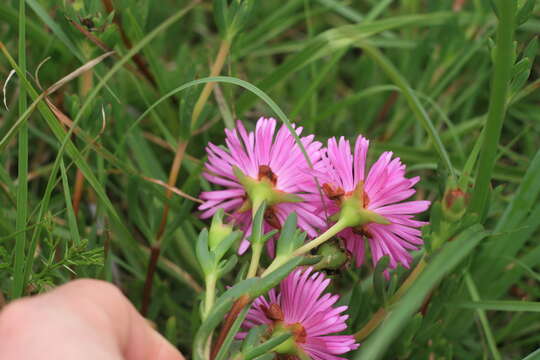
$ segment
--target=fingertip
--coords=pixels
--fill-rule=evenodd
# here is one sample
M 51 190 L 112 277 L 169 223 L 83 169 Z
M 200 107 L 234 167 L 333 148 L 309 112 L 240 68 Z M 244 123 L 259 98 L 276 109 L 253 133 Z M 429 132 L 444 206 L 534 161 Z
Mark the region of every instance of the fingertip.
M 184 358 L 178 350 L 173 346 L 160 334 L 152 330 L 154 332 L 156 339 L 156 346 L 155 344 L 157 350 L 155 360 L 184 360 Z

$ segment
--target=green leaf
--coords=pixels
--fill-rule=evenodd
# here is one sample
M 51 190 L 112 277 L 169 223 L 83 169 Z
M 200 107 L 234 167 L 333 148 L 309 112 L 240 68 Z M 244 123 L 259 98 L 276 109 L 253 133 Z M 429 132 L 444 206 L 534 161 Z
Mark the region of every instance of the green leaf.
M 215 261 L 219 261 L 232 246 L 235 243 L 241 238 L 243 234 L 242 232 L 237 230 L 226 236 L 219 244 L 215 249 L 213 252 L 215 259 Z
M 493 311 L 499 311 L 522 312 L 540 312 L 540 302 L 520 301 L 508 301 L 486 300 L 471 302 L 465 302 L 454 305 L 462 308 L 479 309 Z
M 292 212 L 287 218 L 285 222 L 282 227 L 280 235 L 277 241 L 276 248 L 276 256 L 285 256 L 290 254 L 299 246 L 296 234 L 297 216 L 295 212 Z
M 255 360 L 271 360 L 275 359 L 275 354 L 269 353 L 271 354 L 266 354 L 256 358 Z
M 261 337 L 268 328 L 268 326 L 264 324 L 263 325 L 255 326 L 250 329 L 249 329 L 248 333 L 244 339 L 242 343 L 242 353 L 246 353 L 248 350 L 252 349 L 256 346 L 259 341 Z
M 511 96 L 519 91 L 526 83 L 530 75 L 531 67 L 532 67 L 532 63 L 530 59 L 526 57 L 517 62 L 514 66 L 513 70 L 513 74 L 509 89 Z
M 196 252 L 197 258 L 205 275 L 208 275 L 215 271 L 215 265 L 216 267 L 214 256 L 209 252 L 208 247 L 208 231 L 205 227 L 201 232 L 197 240 L 196 248 Z
M 538 349 L 521 360 L 539 360 L 540 358 L 540 348 L 538 348 Z
M 259 206 L 253 219 L 252 226 L 252 232 L 250 238 L 250 243 L 255 244 L 263 244 L 264 237 L 263 234 L 263 228 L 264 216 L 266 208 L 266 201 L 263 201 Z
M 532 210 L 537 204 L 540 193 L 540 156 L 540 150 L 538 150 L 535 156 L 531 161 L 528 169 L 517 191 L 497 223 L 494 233 L 500 235 L 494 236 L 489 245 L 482 252 L 477 261 L 477 265 L 473 274 L 476 282 L 482 290 L 490 284 L 491 280 L 499 276 L 508 262 L 508 257 L 514 257 L 529 238 L 522 236 L 517 237 L 512 234 L 524 221 Z M 500 255 L 504 254 L 505 258 Z
M 68 223 L 71 236 L 71 240 L 76 244 L 79 244 L 81 241 L 77 224 L 77 222 L 73 207 L 72 202 L 68 180 L 67 178 L 65 166 L 63 160 L 61 160 L 60 164 L 62 183 L 64 192 L 64 196 L 66 205 L 68 219 Z
M 238 256 L 234 255 L 227 260 L 222 261 L 218 267 L 218 278 L 222 277 L 234 269 L 234 268 L 238 262 Z
M 354 359 L 359 360 L 372 360 L 379 359 L 388 349 L 393 340 L 398 336 L 400 331 L 418 309 L 421 305 L 424 299 L 435 285 L 445 276 L 450 272 L 474 249 L 487 234 L 480 225 L 474 225 L 461 233 L 456 240 L 446 244 L 439 253 L 435 254 L 432 260 L 426 267 L 422 273 L 399 302 L 396 305 L 387 318 L 362 346 Z
M 275 337 L 273 337 L 266 342 L 252 349 L 245 353 L 245 360 L 250 360 L 262 355 L 270 351 L 290 338 L 293 335 L 289 333 L 285 333 Z
M 220 33 L 221 33 L 222 37 L 225 37 L 227 30 L 228 22 L 229 24 L 228 1 L 226 0 L 213 0 L 213 11 L 214 19 L 218 28 Z
M 528 21 L 532 14 L 536 3 L 536 0 L 525 0 L 523 4 L 518 10 L 516 18 L 517 27 L 523 24 Z
M 387 287 L 386 279 L 384 273 L 387 268 L 390 261 L 390 258 L 387 254 L 378 261 L 375 267 L 373 274 L 373 285 L 375 294 L 378 298 L 379 302 L 385 304 L 387 300 L 387 296 L 386 285 Z
M 478 168 L 475 180 L 475 186 L 470 203 L 469 212 L 478 214 L 483 219 L 487 209 L 487 201 L 489 194 L 490 182 L 492 178 L 497 156 L 497 152 L 506 111 L 506 104 L 512 67 L 515 61 L 514 25 L 516 5 L 515 1 L 505 1 L 498 1 L 500 14 L 497 28 L 496 47 L 496 53 L 493 71 L 491 77 L 490 99 L 488 109 L 488 113 L 484 133 L 484 139 L 478 163 Z

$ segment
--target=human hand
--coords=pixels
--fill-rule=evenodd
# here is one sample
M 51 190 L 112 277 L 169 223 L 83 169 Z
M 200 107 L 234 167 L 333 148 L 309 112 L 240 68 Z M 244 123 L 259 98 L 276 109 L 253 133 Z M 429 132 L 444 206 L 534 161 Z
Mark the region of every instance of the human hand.
M 116 287 L 103 281 L 85 279 L 74 281 L 45 294 L 16 301 L 8 305 L 0 314 L 0 359 L 5 360 L 149 360 L 184 360 L 183 356 L 160 335 L 150 327 L 146 321 Z

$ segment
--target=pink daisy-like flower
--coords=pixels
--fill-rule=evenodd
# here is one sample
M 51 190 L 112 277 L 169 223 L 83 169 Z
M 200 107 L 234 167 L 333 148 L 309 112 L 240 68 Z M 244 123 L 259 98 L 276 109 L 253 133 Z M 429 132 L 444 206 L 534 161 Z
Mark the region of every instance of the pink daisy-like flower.
M 237 128 L 232 130 L 226 129 L 226 150 L 211 143 L 206 148 L 208 155 L 204 176 L 209 181 L 226 189 L 204 192 L 199 197 L 206 201 L 198 208 L 202 211 L 201 218 L 209 218 L 220 208 L 231 214 L 228 221 L 236 224 L 244 231 L 245 237 L 238 252 L 243 253 L 250 245 L 246 239 L 251 233 L 254 202 L 256 207 L 264 200 L 267 205 L 263 224 L 265 232 L 281 227 L 290 213 L 296 212 L 298 219 L 298 225 L 312 237 L 317 235 L 316 229 L 326 226 L 322 216 L 316 213 L 316 206 L 306 200 L 309 195 L 319 193 L 313 181 L 309 166 L 294 138 L 285 125 L 276 132 L 276 119 L 259 118 L 254 132 L 247 132 L 241 122 L 237 121 Z M 320 162 L 322 144 L 314 140 L 314 135 L 309 135 L 300 139 L 312 163 L 316 168 Z M 301 135 L 302 127 L 295 129 L 297 134 Z
M 319 178 L 327 198 L 322 208 L 336 219 L 345 216 L 344 212 L 348 210 L 348 216 L 356 211 L 359 215 L 360 222 L 348 226 L 337 235 L 345 241 L 346 248 L 354 255 L 358 267 L 363 263 L 365 252 L 365 240 L 369 243 L 373 264 L 377 263 L 381 257 L 388 255 L 390 259 L 390 268 L 395 268 L 399 263 L 406 267 L 410 266 L 412 258 L 409 251 L 418 249 L 423 243 L 420 228 L 428 223 L 412 219 L 413 215 L 425 211 L 430 205 L 429 201 L 404 201 L 417 192 L 413 187 L 421 178 L 405 178 L 406 166 L 397 158 L 392 158 L 393 152 L 384 152 L 367 172 L 366 165 L 366 158 L 370 142 L 362 136 L 357 137 L 353 156 L 349 142 L 342 137 L 338 141 L 334 138 L 328 139 L 328 146 L 322 160 L 325 170 Z
M 313 272 L 312 267 L 305 269 L 297 269 L 290 274 L 281 282 L 279 295 L 275 289 L 270 290 L 268 299 L 262 296 L 254 301 L 242 326 L 244 330 L 263 324 L 269 325 L 269 331 L 273 334 L 287 332 L 292 333 L 292 337 L 285 343 L 292 341 L 292 343 L 281 345 L 276 351 L 294 356 L 294 350 L 299 349 L 315 360 L 336 360 L 344 358 L 335 356 L 359 348 L 352 335 L 331 335 L 345 330 L 347 326 L 345 322 L 349 315 L 342 315 L 348 306 L 333 307 L 340 296 L 327 293 L 322 295 L 330 282 L 323 273 Z M 245 338 L 246 332 L 237 334 L 237 338 Z

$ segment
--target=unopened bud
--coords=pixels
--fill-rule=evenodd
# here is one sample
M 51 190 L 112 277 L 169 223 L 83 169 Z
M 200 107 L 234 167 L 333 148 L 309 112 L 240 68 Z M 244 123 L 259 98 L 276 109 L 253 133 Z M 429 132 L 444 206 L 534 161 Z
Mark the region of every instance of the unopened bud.
M 452 221 L 456 221 L 460 220 L 466 211 L 469 199 L 469 194 L 468 194 L 458 187 L 454 188 L 450 188 L 446 190 L 442 203 L 443 213 L 445 217 Z
M 214 250 L 233 230 L 232 225 L 226 224 L 223 223 L 223 219 L 224 213 L 223 209 L 219 209 L 213 217 L 211 226 L 209 232 L 209 249 Z
M 313 267 L 317 270 L 327 269 L 334 270 L 341 268 L 348 260 L 348 257 L 345 251 L 338 246 L 334 244 L 330 243 L 324 243 L 318 248 L 317 255 L 322 256 L 322 259 Z

